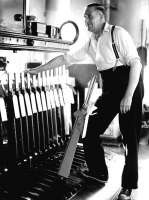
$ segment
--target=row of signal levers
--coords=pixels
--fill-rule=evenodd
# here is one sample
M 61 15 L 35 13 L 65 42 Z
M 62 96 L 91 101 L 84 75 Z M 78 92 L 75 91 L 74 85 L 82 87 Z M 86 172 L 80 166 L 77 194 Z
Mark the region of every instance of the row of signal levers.
M 71 125 L 70 120 L 71 109 L 72 89 L 67 85 L 69 77 L 62 66 L 58 71 L 50 70 L 34 75 L 19 73 L 12 73 L 6 74 L 6 81 L 0 85 L 0 200 L 8 200 L 8 193 L 11 200 L 64 200 L 73 198 L 81 188 L 84 185 L 82 179 L 77 176 L 77 171 L 85 164 L 84 157 L 84 153 L 81 145 L 78 145 L 75 153 L 69 178 L 60 177 L 57 173 L 62 159 L 64 155 L 66 145 L 70 137 L 70 129 Z

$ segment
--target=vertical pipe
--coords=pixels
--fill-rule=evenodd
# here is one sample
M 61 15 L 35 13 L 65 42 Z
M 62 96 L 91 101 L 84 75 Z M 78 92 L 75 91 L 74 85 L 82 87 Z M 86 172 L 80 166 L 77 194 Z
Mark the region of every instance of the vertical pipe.
M 109 22 L 110 14 L 110 0 L 105 0 L 104 5 L 105 3 L 106 13 L 106 18 L 107 22 Z
M 26 0 L 23 0 L 23 32 L 26 33 Z

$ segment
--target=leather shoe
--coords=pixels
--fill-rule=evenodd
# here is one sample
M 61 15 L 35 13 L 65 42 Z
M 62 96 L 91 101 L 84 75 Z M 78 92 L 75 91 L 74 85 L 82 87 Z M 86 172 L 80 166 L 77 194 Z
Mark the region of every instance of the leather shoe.
M 133 190 L 129 189 L 122 188 L 118 196 L 118 200 L 131 200 L 131 193 L 132 191 Z
M 93 173 L 95 172 L 84 170 L 86 171 L 81 172 L 82 176 L 83 176 L 92 180 L 94 180 L 98 182 L 103 184 L 107 183 L 108 179 L 108 175 L 101 173 Z

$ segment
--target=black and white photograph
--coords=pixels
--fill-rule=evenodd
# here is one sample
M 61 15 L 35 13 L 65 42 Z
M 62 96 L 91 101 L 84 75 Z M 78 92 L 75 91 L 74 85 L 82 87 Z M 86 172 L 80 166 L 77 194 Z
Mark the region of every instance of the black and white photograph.
M 149 195 L 148 187 L 149 183 L 149 0 L 0 0 L 0 200 L 147 200 Z

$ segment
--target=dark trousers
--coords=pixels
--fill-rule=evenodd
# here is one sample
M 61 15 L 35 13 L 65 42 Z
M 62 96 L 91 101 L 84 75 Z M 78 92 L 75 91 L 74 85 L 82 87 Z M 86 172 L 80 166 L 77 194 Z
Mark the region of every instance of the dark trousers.
M 101 144 L 101 140 L 99 135 L 104 133 L 107 128 L 116 115 L 119 113 L 119 123 L 120 129 L 123 139 L 124 144 L 127 148 L 127 153 L 125 156 L 125 163 L 122 175 L 122 187 L 135 189 L 137 188 L 138 176 L 138 148 L 139 136 L 141 128 L 142 109 L 143 87 L 143 83 L 141 77 L 135 91 L 133 96 L 132 103 L 130 111 L 125 114 L 120 114 L 120 102 L 124 95 L 128 82 L 130 67 L 126 66 L 119 66 L 114 71 L 111 69 L 101 72 L 101 76 L 103 81 L 103 93 L 101 97 L 97 100 L 96 105 L 98 107 L 97 114 L 89 116 L 89 121 L 86 136 L 83 141 L 83 143 L 86 159 L 87 164 L 89 169 L 98 173 L 99 172 L 103 173 L 108 174 L 108 170 L 106 164 L 104 154 L 104 150 Z

